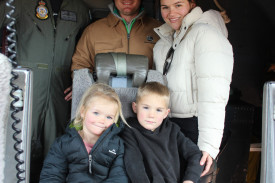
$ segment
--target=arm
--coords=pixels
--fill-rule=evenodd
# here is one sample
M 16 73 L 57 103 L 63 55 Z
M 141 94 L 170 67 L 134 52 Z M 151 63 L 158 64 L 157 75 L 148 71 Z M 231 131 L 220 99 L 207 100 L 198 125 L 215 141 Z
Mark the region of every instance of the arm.
M 52 146 L 45 160 L 44 161 L 42 170 L 40 176 L 40 183 L 49 183 L 47 182 L 56 183 L 65 183 L 66 181 L 67 172 L 68 164 L 64 155 L 64 154 L 61 149 L 61 143 L 60 138 L 56 140 Z
M 187 166 L 185 170 L 183 178 L 184 183 L 192 182 L 196 182 L 199 180 L 201 173 L 203 169 L 203 166 L 200 165 L 200 161 L 202 154 L 197 145 L 190 140 L 189 138 L 185 137 L 183 133 L 179 131 L 178 133 L 177 140 L 180 158 L 184 158 L 185 161 L 186 159 L 187 165 Z
M 150 183 L 149 179 L 147 175 L 143 161 L 143 157 L 139 149 L 138 143 L 133 135 L 133 133 L 129 127 L 126 127 L 121 136 L 123 137 L 125 148 L 124 161 L 127 174 L 130 179 L 132 183 Z
M 212 27 L 205 25 L 199 31 L 195 45 L 195 67 L 197 76 L 198 98 L 198 122 L 199 134 L 198 145 L 201 151 L 207 152 L 212 158 L 216 157 L 219 151 L 219 148 L 223 134 L 225 113 L 225 109 L 229 96 L 231 77 L 233 69 L 233 54 L 231 45 L 226 37 Z M 205 158 L 208 160 L 211 158 L 207 157 Z

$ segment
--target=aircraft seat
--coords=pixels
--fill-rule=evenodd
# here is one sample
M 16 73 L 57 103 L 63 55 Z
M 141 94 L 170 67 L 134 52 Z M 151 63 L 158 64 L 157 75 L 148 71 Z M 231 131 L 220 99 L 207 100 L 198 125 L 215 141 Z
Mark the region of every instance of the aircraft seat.
M 94 74 L 90 73 L 88 69 L 81 69 L 74 71 L 72 99 L 72 104 L 71 119 L 75 118 L 75 113 L 80 100 L 83 94 L 87 88 L 97 81 L 98 82 L 102 82 L 108 84 L 114 88 L 119 96 L 122 104 L 122 109 L 125 119 L 134 115 L 131 106 L 131 102 L 135 101 L 137 90 L 140 85 L 145 82 L 156 81 L 161 83 L 167 86 L 167 81 L 165 76 L 161 73 L 155 70 L 148 70 L 148 58 L 144 56 L 140 55 L 133 55 L 121 53 L 102 53 L 96 55 L 95 60 L 95 70 Z

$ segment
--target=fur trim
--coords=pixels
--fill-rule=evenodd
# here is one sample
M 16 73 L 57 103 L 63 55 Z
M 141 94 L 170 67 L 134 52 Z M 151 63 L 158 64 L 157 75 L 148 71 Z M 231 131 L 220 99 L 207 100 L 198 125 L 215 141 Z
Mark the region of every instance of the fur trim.
M 10 99 L 9 95 L 10 89 L 11 69 L 12 69 L 10 62 L 8 62 L 8 58 L 2 54 L 0 53 L 0 103 L 0 163 L 0 175 L 4 175 L 5 160 L 5 156 L 6 136 L 6 130 L 8 121 L 9 107 Z M 4 182 L 4 176 L 0 176 L 0 183 Z

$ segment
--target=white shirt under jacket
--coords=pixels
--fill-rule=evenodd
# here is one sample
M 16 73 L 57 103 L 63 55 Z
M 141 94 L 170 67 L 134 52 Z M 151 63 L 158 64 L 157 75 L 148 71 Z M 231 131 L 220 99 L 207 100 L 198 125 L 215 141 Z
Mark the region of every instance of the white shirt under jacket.
M 199 132 L 198 145 L 201 151 L 207 151 L 213 159 L 217 156 L 223 133 L 225 113 L 225 107 L 228 101 L 230 88 L 231 79 L 233 68 L 233 54 L 232 47 L 227 39 L 228 33 L 223 20 L 219 12 L 212 10 L 207 11 L 203 13 L 200 7 L 196 7 L 183 19 L 182 26 L 177 36 L 170 26 L 166 24 L 154 29 L 161 39 L 157 43 L 154 48 L 154 62 L 157 70 L 163 73 L 163 67 L 168 50 L 172 45 L 175 50 L 173 60 L 167 75 L 168 84 L 171 94 L 171 113 L 169 117 L 186 118 L 198 116 L 198 124 Z M 188 27 L 190 29 L 187 33 Z

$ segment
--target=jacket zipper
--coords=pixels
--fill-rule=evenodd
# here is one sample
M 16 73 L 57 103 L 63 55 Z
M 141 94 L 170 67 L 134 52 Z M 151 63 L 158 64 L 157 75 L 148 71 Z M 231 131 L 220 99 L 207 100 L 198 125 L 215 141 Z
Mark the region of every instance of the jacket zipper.
M 127 52 L 129 55 L 129 50 L 130 44 L 129 46 L 130 38 L 130 33 L 127 33 L 128 48 Z
M 104 139 L 111 133 L 111 129 L 103 138 L 99 144 L 98 143 L 94 150 L 92 148 L 92 150 L 89 155 L 88 162 L 89 160 L 89 173 L 92 174 L 92 153 L 95 153 L 97 149 L 102 142 L 104 142 Z M 81 136 L 80 138 L 82 139 Z
M 92 174 L 92 156 L 93 155 L 89 154 L 89 173 Z
M 130 22 L 130 26 L 124 19 L 122 20 L 125 26 L 127 33 L 128 48 L 127 53 L 129 54 L 130 47 L 129 49 L 130 46 L 129 44 L 130 38 L 130 34 L 132 27 L 136 20 L 137 19 L 134 19 Z

